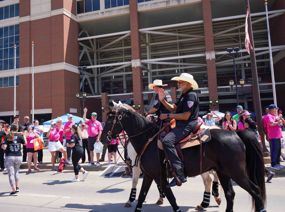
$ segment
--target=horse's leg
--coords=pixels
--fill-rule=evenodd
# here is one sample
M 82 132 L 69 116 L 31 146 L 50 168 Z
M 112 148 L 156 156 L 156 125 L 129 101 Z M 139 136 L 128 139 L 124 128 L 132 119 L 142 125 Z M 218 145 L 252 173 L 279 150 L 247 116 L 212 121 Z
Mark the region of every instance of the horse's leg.
M 208 207 L 210 203 L 210 195 L 212 179 L 211 180 L 210 173 L 208 172 L 204 172 L 206 173 L 201 174 L 201 178 L 202 177 L 205 189 L 203 196 L 203 200 L 200 205 L 196 206 L 196 208 L 194 209 L 201 211 L 199 210 L 203 210 L 203 209 Z
M 154 179 L 149 176 L 145 174 L 144 175 L 143 180 L 139 196 L 137 206 L 136 204 L 135 212 L 140 212 L 142 209 L 142 205 L 145 200 L 145 199 L 150 187 L 153 180 Z
M 264 208 L 264 203 L 260 194 L 261 193 L 259 187 L 255 184 L 248 178 L 247 174 L 242 175 L 244 176 L 240 175 L 239 176 L 239 177 L 232 176 L 232 178 L 236 183 L 250 194 L 254 200 L 255 204 L 255 210 L 258 212 L 266 212 L 266 210 Z
M 156 203 L 158 205 L 162 205 L 163 203 L 163 199 L 165 196 L 162 191 L 161 187 L 160 187 L 158 183 L 157 186 L 159 193 L 159 198 Z
M 217 204 L 220 205 L 221 203 L 221 198 L 219 196 L 219 179 L 216 172 L 213 170 L 210 172 L 213 174 L 214 178 L 212 186 L 212 194 L 214 197 Z
M 129 200 L 125 203 L 125 207 L 131 207 L 131 203 L 135 200 L 136 196 L 136 188 L 138 183 L 138 179 L 139 179 L 141 172 L 141 168 L 140 170 L 139 164 L 138 166 L 134 166 L 132 169 L 132 187 L 131 192 L 129 198 Z
M 224 192 L 226 199 L 227 203 L 226 212 L 233 212 L 233 205 L 234 201 L 235 193 L 233 189 L 232 183 L 230 178 L 224 175 L 219 172 L 217 172 L 218 176 L 219 176 L 220 182 L 224 191 Z
M 172 207 L 174 212 L 181 212 L 181 210 L 177 204 L 176 199 L 171 189 L 171 187 L 169 187 L 168 183 L 165 177 L 163 180 L 162 178 L 158 179 L 156 181 L 157 185 L 160 181 L 161 183 L 161 188 L 162 194 L 166 194 L 165 195 Z M 163 173 L 162 176 L 165 176 Z

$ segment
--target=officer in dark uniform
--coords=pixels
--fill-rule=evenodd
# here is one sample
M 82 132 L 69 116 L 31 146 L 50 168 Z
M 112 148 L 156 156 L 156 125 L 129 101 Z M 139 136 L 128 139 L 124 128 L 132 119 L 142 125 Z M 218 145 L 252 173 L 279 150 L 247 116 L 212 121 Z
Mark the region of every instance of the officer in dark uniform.
M 168 91 L 164 90 L 163 88 L 169 85 L 165 84 L 163 84 L 162 80 L 158 79 L 157 79 L 152 82 L 154 83 L 149 84 L 149 89 L 154 91 L 155 93 L 154 102 L 153 100 L 152 105 L 153 105 L 147 113 L 147 115 L 152 114 L 154 114 L 158 116 L 156 117 L 160 117 L 160 114 L 163 113 L 167 113 L 169 112 L 165 107 L 159 100 L 159 98 L 158 94 L 160 90 L 163 90 L 165 94 L 165 100 L 170 103 L 172 103 L 172 99 L 171 96 Z M 160 124 L 160 118 L 158 121 L 158 124 Z
M 170 186 L 180 185 L 187 181 L 184 172 L 183 164 L 177 153 L 175 148 L 175 144 L 188 135 L 193 132 L 198 123 L 199 104 L 199 100 L 197 94 L 192 90 L 198 89 L 198 85 L 191 74 L 186 73 L 182 73 L 180 76 L 172 78 L 171 80 L 177 81 L 179 89 L 183 93 L 179 99 L 176 104 L 172 104 L 168 103 L 165 99 L 165 95 L 162 89 L 159 92 L 159 100 L 167 109 L 174 113 L 164 113 L 160 115 L 160 119 L 163 120 L 168 118 L 176 120 L 176 127 L 167 134 L 162 141 L 167 159 L 171 162 L 172 167 L 174 171 L 174 179 L 170 182 Z

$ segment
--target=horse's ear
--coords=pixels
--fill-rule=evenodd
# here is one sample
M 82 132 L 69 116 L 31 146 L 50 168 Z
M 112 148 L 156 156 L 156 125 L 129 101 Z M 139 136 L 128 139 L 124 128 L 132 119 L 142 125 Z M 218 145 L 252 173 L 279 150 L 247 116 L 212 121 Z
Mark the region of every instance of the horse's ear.
M 112 100 L 112 102 L 115 110 L 118 106 L 118 104 Z

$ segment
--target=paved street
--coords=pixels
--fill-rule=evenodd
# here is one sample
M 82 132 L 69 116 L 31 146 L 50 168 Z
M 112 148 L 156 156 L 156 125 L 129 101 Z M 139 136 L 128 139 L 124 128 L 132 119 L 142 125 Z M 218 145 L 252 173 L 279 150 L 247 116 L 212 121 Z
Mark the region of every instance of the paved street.
M 25 170 L 21 170 L 21 182 L 20 193 L 16 196 L 8 196 L 10 189 L 8 183 L 8 176 L 1 173 L 0 182 L 0 205 L 1 211 L 9 212 L 12 211 L 94 211 L 110 212 L 133 211 L 134 208 L 124 208 L 123 206 L 129 195 L 131 180 L 130 178 L 115 177 L 107 178 L 99 176 L 102 171 L 91 171 L 86 182 L 72 182 L 73 174 L 72 170 L 66 170 L 64 173 L 60 174 L 47 170 L 39 173 L 33 173 L 29 175 L 25 175 Z M 174 191 L 179 204 L 184 211 L 195 211 L 194 208 L 201 200 L 203 193 L 202 181 L 200 177 L 190 178 L 187 183 L 180 188 L 175 188 Z M 272 184 L 266 184 L 267 188 L 268 202 L 268 211 L 284 211 L 285 204 L 284 199 L 285 178 L 274 178 Z M 158 211 L 156 212 L 172 211 L 167 200 L 162 207 L 154 205 L 158 197 L 158 193 L 155 186 L 153 185 L 147 198 L 144 207 L 144 211 Z M 251 200 L 247 193 L 246 193 L 237 186 L 235 186 L 236 196 L 235 207 L 235 211 L 251 211 Z M 225 207 L 225 200 L 222 191 L 222 205 L 218 208 L 212 197 L 211 202 L 211 207 L 206 210 L 212 212 L 217 211 L 224 211 Z

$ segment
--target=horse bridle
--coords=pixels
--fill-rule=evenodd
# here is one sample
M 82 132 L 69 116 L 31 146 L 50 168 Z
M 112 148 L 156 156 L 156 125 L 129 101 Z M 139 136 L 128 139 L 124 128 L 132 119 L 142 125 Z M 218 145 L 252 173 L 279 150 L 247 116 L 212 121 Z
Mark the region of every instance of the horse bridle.
M 137 134 L 133 135 L 130 136 L 130 135 L 127 136 L 124 129 L 123 125 L 121 121 L 123 117 L 123 115 L 122 114 L 118 114 L 118 110 L 116 110 L 114 115 L 115 117 L 112 124 L 111 131 L 110 129 L 107 133 L 107 138 L 110 142 L 111 141 L 114 128 L 118 120 L 119 123 L 123 132 L 123 138 L 125 141 L 123 145 L 122 139 L 120 135 L 116 134 L 117 137 L 119 137 L 120 142 L 124 149 L 125 152 L 127 149 L 127 145 L 130 139 L 130 138 L 134 138 L 145 133 L 153 128 L 153 127 L 148 128 L 145 130 Z M 127 159 L 124 158 L 118 150 L 118 153 L 121 158 L 126 164 L 132 168 L 136 166 L 138 166 L 138 162 L 140 158 L 143 154 L 150 143 L 150 142 L 154 140 L 154 138 L 162 131 L 160 131 L 157 133 L 151 138 L 148 141 L 144 146 L 141 152 L 137 154 L 134 165 L 130 164 Z

